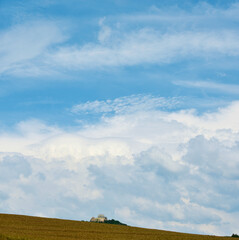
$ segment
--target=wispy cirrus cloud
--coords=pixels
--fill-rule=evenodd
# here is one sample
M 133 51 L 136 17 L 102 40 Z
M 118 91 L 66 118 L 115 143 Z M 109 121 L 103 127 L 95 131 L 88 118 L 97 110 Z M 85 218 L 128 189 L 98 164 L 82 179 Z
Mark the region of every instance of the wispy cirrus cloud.
M 98 36 L 98 42 L 93 42 L 80 46 L 62 47 L 50 56 L 51 61 L 70 69 L 89 69 L 125 66 L 132 66 L 146 64 L 154 64 L 158 65 L 175 63 L 191 59 L 200 59 L 204 60 L 221 58 L 222 61 L 224 57 L 238 57 L 239 53 L 238 43 L 239 35 L 236 23 L 238 22 L 239 5 L 235 4 L 226 9 L 216 8 L 206 3 L 196 5 L 196 6 L 188 11 L 178 8 L 172 8 L 171 10 L 159 9 L 154 7 L 147 13 L 141 13 L 117 16 L 100 19 L 99 24 L 100 28 Z
M 185 81 L 179 80 L 172 82 L 176 85 L 182 86 L 184 87 L 195 88 L 206 89 L 214 91 L 227 93 L 230 94 L 239 94 L 239 85 L 233 84 L 219 83 L 208 81 Z
M 239 38 L 239 33 L 236 31 L 220 31 L 212 32 L 190 31 L 185 31 L 177 33 L 168 33 L 162 34 L 159 30 L 145 28 L 138 31 L 135 31 L 114 37 L 104 44 L 87 44 L 83 46 L 62 47 L 57 51 L 49 56 L 49 59 L 57 65 L 67 68 L 78 69 L 89 69 L 122 66 L 131 66 L 145 64 L 168 64 L 180 61 L 194 58 L 198 58 L 202 59 L 207 58 L 215 58 L 219 56 L 239 56 L 239 48 L 238 44 Z
M 171 11 L 163 11 L 156 8 L 146 14 L 142 13 L 127 15 L 120 15 L 113 17 L 105 17 L 99 20 L 99 29 L 98 36 L 81 45 L 67 40 L 61 25 L 50 21 L 35 21 L 13 27 L 1 33 L 1 49 L 2 55 L 1 60 L 0 71 L 5 73 L 19 75 L 40 75 L 46 72 L 50 72 L 54 75 L 56 72 L 98 69 L 105 69 L 115 67 L 122 67 L 144 65 L 167 65 L 185 61 L 199 59 L 203 61 L 211 60 L 211 66 L 216 59 L 232 58 L 237 59 L 239 55 L 239 49 L 238 45 L 239 37 L 239 32 L 234 22 L 238 22 L 238 15 L 239 9 L 238 4 L 231 6 L 227 9 L 218 9 L 207 4 L 204 7 L 198 6 L 187 11 L 178 8 L 173 10 L 173 15 Z M 69 38 L 74 36 L 74 32 L 69 31 Z M 175 16 L 176 14 L 180 18 L 180 22 Z M 137 22 L 137 28 L 132 18 Z M 18 41 L 13 41 L 13 39 L 18 39 Z M 153 20 L 154 24 L 150 24 Z M 219 20 L 222 24 L 218 24 Z
M 191 6 L 190 10 L 186 10 L 175 5 L 170 7 L 162 7 L 160 8 L 154 5 L 150 8 L 148 12 L 142 13 L 128 14 L 122 15 L 122 21 L 131 23 L 141 23 L 160 24 L 162 27 L 165 23 L 168 27 L 168 31 L 173 26 L 177 26 L 179 30 L 185 29 L 200 28 L 209 29 L 213 27 L 219 28 L 223 28 L 227 29 L 227 27 L 234 28 L 236 23 L 239 21 L 238 12 L 239 14 L 239 4 L 235 2 L 236 3 L 228 3 L 228 7 L 216 7 L 212 5 L 207 2 L 198 2 L 200 3 Z M 228 23 L 233 21 L 234 25 L 228 26 Z M 113 16 L 112 18 L 114 19 L 117 17 Z M 220 23 L 220 26 L 217 25 Z
M 18 75 L 22 73 L 24 75 L 40 75 L 44 72 L 44 68 L 49 71 L 49 68 L 46 68 L 44 61 L 44 54 L 53 46 L 66 40 L 66 37 L 60 29 L 58 23 L 51 21 L 39 20 L 20 24 L 13 26 L 9 29 L 0 32 L 0 73 L 7 73 L 14 74 Z

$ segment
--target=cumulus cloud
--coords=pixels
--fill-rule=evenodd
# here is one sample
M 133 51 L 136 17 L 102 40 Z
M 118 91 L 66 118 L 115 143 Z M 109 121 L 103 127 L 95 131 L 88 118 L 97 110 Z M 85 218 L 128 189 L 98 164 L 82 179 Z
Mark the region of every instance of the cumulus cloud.
M 31 214 L 45 216 L 79 219 L 88 219 L 101 211 L 106 215 L 132 225 L 198 233 L 229 235 L 237 230 L 237 220 L 239 216 L 238 199 L 239 186 L 237 173 L 239 168 L 238 155 L 239 151 L 238 116 L 238 102 L 234 102 L 228 106 L 215 112 L 198 115 L 192 111 L 164 111 L 150 108 L 132 112 L 119 111 L 112 116 L 103 117 L 99 123 L 86 125 L 82 128 L 66 130 L 34 120 L 19 123 L 14 133 L 5 132 L 0 135 L 1 148 L 0 165 L 1 176 L 0 181 L 0 210 L 4 212 Z

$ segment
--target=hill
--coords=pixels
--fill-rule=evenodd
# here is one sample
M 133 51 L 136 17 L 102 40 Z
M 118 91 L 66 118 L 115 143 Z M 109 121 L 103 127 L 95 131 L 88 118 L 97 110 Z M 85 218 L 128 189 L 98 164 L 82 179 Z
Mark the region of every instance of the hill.
M 83 240 L 146 240 L 204 240 L 233 239 L 230 237 L 220 237 L 200 235 L 188 234 L 158 230 L 147 229 L 120 225 L 102 224 L 89 222 L 57 219 L 46 218 L 26 216 L 20 215 L 0 214 L 0 240 L 74 240 L 78 239 Z

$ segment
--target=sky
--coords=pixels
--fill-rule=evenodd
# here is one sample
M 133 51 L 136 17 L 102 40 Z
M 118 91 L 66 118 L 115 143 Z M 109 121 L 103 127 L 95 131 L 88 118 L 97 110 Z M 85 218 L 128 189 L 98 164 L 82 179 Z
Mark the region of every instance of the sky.
M 130 0 L 41 0 L 0 0 L 0 212 L 79 220 L 87 220 L 101 213 L 132 226 L 223 236 L 238 233 L 239 205 L 239 67 L 239 1 L 231 0 L 140 0 L 136 1 Z

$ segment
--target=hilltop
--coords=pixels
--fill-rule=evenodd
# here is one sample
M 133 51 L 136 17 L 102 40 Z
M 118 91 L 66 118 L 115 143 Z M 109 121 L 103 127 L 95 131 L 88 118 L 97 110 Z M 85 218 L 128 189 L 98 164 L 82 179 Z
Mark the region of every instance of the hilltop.
M 83 240 L 131 240 L 159 240 L 204 240 L 231 239 L 231 237 L 221 237 L 189 234 L 157 230 L 133 227 L 121 225 L 113 225 L 109 224 L 80 221 L 67 220 L 48 218 L 26 216 L 20 215 L 0 214 L 0 240 L 72 240 L 80 239 Z

